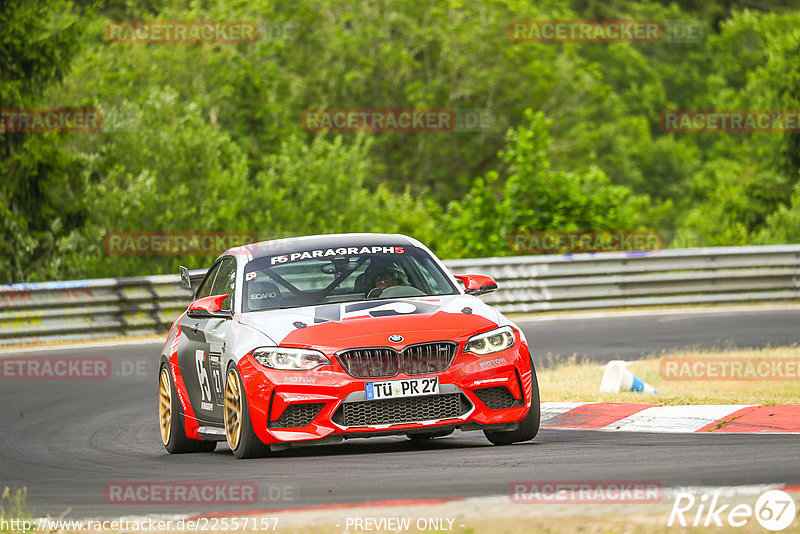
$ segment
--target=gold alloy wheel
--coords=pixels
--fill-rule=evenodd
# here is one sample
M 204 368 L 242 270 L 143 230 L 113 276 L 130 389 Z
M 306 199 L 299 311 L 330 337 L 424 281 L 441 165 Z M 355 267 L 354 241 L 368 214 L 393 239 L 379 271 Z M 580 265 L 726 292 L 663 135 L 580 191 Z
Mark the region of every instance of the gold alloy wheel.
M 172 399 L 170 381 L 167 369 L 165 367 L 161 372 L 159 386 L 159 419 L 162 442 L 165 446 L 169 442 L 171 430 L 171 424 L 172 416 L 171 403 Z
M 235 370 L 230 370 L 227 376 L 225 395 L 225 427 L 228 445 L 232 449 L 236 449 L 240 441 L 242 432 L 242 403 L 238 378 Z

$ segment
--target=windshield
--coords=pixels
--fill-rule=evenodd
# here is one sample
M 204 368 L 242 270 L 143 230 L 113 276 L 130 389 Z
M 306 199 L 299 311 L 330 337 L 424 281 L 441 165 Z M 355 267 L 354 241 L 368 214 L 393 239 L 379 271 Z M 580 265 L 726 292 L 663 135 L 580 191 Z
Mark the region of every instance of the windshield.
M 416 247 L 376 246 L 320 249 L 254 259 L 246 267 L 242 301 L 244 312 L 376 299 L 446 295 L 459 293 L 447 276 L 426 252 Z

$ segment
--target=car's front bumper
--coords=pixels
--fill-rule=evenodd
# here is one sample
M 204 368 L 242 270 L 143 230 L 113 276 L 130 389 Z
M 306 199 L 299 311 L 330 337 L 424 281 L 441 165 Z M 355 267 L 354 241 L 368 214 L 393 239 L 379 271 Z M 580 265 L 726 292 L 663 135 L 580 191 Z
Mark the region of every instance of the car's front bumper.
M 511 429 L 528 414 L 531 404 L 531 360 L 526 343 L 519 338 L 511 348 L 484 357 L 458 351 L 452 365 L 442 372 L 410 377 L 402 374 L 389 378 L 360 379 L 349 376 L 332 357 L 334 364 L 311 371 L 279 371 L 262 366 L 249 355 L 241 359 L 238 365 L 243 381 L 253 427 L 257 436 L 266 444 L 320 441 L 325 442 L 341 439 L 444 430 L 455 427 L 463 430 L 494 429 Z M 440 394 L 380 400 L 366 400 L 365 382 L 425 377 L 438 376 Z

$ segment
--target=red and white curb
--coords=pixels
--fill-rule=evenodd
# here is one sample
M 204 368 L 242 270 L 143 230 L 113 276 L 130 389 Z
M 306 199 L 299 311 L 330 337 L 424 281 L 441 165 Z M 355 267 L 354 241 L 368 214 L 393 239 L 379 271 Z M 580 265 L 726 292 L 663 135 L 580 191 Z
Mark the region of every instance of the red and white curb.
M 770 406 L 748 405 L 699 405 L 659 406 L 644 404 L 622 403 L 542 402 L 541 407 L 541 428 L 585 429 L 615 431 L 681 433 L 707 432 L 716 433 L 800 433 L 800 405 L 780 405 Z

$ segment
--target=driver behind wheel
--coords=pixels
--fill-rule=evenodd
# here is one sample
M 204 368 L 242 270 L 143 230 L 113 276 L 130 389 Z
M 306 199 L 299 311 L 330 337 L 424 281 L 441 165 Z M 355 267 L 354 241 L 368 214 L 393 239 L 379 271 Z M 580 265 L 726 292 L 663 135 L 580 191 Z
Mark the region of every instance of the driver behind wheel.
M 402 269 L 395 267 L 385 267 L 378 270 L 375 275 L 372 289 L 368 293 L 368 297 L 373 298 L 379 296 L 386 288 L 397 286 L 405 286 L 410 285 L 406 276 Z
M 383 289 L 394 286 L 402 285 L 406 285 L 403 281 L 404 275 L 395 270 L 385 270 L 378 273 L 375 280 L 374 287 L 379 289 Z

